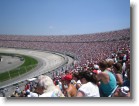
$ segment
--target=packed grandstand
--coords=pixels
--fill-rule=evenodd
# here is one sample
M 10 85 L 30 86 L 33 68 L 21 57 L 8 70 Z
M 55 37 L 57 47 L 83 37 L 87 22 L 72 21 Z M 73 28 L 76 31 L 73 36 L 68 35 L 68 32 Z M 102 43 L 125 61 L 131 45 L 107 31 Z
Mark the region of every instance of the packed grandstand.
M 56 36 L 31 36 L 19 35 L 21 36 L 15 35 L 0 35 L 0 47 L 26 49 L 31 49 L 47 51 L 56 52 L 66 55 L 70 55 L 74 57 L 75 61 L 72 66 L 69 67 L 57 74 L 56 71 L 51 79 L 48 75 L 44 75 L 38 76 L 34 81 L 28 81 L 22 89 L 18 85 L 11 96 L 12 97 L 131 97 L 130 90 L 131 90 L 130 85 L 130 29 L 121 29 L 123 30 L 113 31 L 100 33 L 90 34 L 78 35 L 74 35 L 66 36 L 68 35 Z

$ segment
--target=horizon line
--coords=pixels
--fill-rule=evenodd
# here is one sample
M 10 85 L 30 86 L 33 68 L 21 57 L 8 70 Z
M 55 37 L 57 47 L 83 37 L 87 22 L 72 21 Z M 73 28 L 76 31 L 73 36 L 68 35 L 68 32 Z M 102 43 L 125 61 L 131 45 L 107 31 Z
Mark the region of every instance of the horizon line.
M 108 33 L 118 31 L 125 30 L 129 29 L 130 31 L 130 27 L 126 27 L 128 28 L 115 29 L 115 30 L 104 31 L 100 32 L 102 31 L 98 32 L 94 32 L 90 33 L 78 34 L 80 33 L 76 34 L 48 34 L 50 35 L 44 34 L 35 34 L 37 35 L 33 34 L 0 34 L 0 36 L 4 35 L 7 36 L 11 36 L 9 35 L 14 36 L 72 36 L 83 35 L 87 35 L 92 34 L 93 35 L 103 33 Z

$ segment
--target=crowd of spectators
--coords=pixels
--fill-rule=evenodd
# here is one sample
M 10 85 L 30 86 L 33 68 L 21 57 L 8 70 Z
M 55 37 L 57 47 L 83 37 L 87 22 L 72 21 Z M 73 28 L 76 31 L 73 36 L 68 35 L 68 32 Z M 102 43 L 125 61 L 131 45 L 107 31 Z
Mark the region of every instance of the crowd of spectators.
M 82 65 L 78 64 L 73 64 L 75 65 L 73 69 L 71 70 L 64 70 L 63 73 L 62 73 L 57 76 L 53 78 L 50 78 L 50 77 L 46 75 L 42 75 L 37 78 L 37 80 L 28 82 L 25 86 L 23 90 L 19 90 L 18 86 L 15 91 L 11 96 L 12 97 L 129 97 L 131 96 L 130 91 L 131 90 L 130 83 L 130 53 L 129 48 L 123 48 L 113 52 L 110 57 L 100 61 L 97 63 L 93 63 L 87 59 L 86 64 Z
M 14 35 L 10 36 L 12 35 L 1 35 L 0 40 L 10 40 L 15 41 L 13 40 L 18 41 L 42 41 L 40 42 L 44 41 L 47 42 L 45 41 L 50 42 L 79 42 L 100 41 L 112 40 L 116 39 L 114 40 L 118 39 L 117 40 L 124 38 L 128 38 L 130 34 L 130 29 L 124 29 L 122 30 L 113 31 L 100 33 L 88 34 L 76 35 L 72 35 L 68 36 L 68 35 L 63 36 L 65 35 L 49 36 L 38 36 L 40 35 L 36 36 L 38 35 L 31 37 L 33 36 L 28 35 L 24 36 L 26 35 L 19 35 L 21 36 Z
M 130 46 L 130 29 L 126 29 L 122 30 L 116 31 L 101 33 L 91 34 L 81 35 L 63 36 L 19 36 L 11 35 L 0 35 L 0 47 L 22 48 L 29 49 L 36 49 L 43 50 L 54 51 L 64 53 L 68 53 L 73 54 L 77 57 L 81 64 L 85 63 L 85 62 L 88 58 L 89 60 L 92 59 L 92 61 L 98 61 L 102 59 L 104 59 L 110 55 L 112 51 L 117 50 L 117 48 L 122 48 Z
M 58 76 L 54 76 L 54 78 L 50 78 L 50 77 L 46 75 L 42 75 L 37 78 L 34 82 L 28 82 L 24 90 L 20 90 L 18 86 L 14 93 L 10 97 L 130 97 L 130 89 L 131 91 L 130 84 L 130 29 L 126 29 L 122 30 L 103 33 L 92 34 L 76 36 L 77 35 L 71 36 L 50 36 L 46 37 L 16 36 L 1 36 L 0 41 L 0 47 L 4 47 L 25 48 L 32 49 L 55 51 L 63 53 L 72 53 L 78 58 L 74 64 L 73 68 L 69 70 L 63 70 Z

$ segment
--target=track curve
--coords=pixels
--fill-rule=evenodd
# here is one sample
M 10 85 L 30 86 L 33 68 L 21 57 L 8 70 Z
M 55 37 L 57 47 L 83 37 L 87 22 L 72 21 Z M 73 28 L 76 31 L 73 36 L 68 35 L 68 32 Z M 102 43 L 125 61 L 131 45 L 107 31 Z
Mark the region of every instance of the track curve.
M 70 64 L 74 61 L 72 58 L 58 53 L 52 53 L 48 51 L 31 50 L 27 49 L 23 49 L 7 48 L 0 48 L 0 52 L 7 53 L 12 53 L 25 55 L 30 56 L 38 60 L 38 64 L 36 68 L 22 75 L 4 82 L 0 83 L 0 88 L 12 85 L 19 82 L 26 80 L 30 78 L 35 77 L 40 75 L 51 71 L 67 63 Z

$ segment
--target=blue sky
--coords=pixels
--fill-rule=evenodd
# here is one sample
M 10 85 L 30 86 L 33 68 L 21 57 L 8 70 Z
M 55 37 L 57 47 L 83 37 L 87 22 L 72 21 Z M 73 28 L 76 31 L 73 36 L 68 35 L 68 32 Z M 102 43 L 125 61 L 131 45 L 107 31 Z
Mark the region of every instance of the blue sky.
M 102 32 L 121 29 L 130 27 L 130 0 L 0 0 L 0 34 L 6 34 L 27 35 L 61 35 L 80 34 L 84 34 L 91 33 Z

